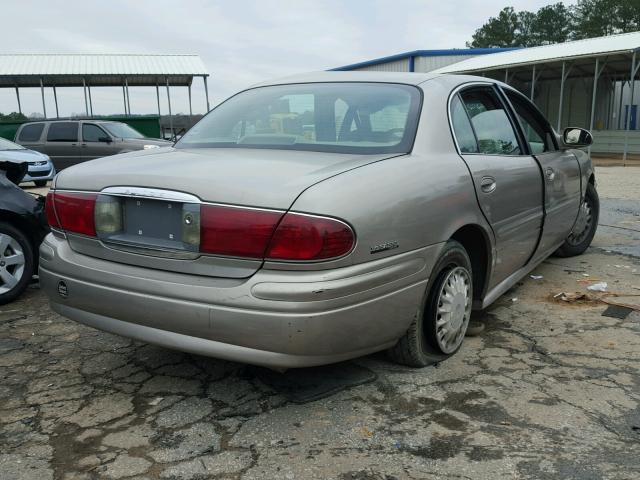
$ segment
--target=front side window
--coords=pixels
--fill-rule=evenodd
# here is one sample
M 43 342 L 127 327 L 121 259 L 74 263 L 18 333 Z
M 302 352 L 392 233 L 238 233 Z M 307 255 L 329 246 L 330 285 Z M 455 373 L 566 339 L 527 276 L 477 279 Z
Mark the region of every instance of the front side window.
M 145 138 L 145 136 L 133 128 L 128 125 L 124 123 L 116 122 L 111 123 L 106 123 L 102 124 L 107 131 L 113 136 L 118 138 L 127 139 L 138 139 Z
M 509 89 L 505 89 L 505 93 L 511 103 L 521 125 L 526 140 L 530 148 L 531 154 L 537 154 L 557 150 L 553 136 L 552 130 L 547 121 L 539 113 L 536 108 L 529 104 L 529 100 L 526 99 L 521 95 Z
M 518 155 L 522 154 L 515 132 L 502 103 L 491 86 L 484 87 L 474 87 L 464 90 L 460 94 L 465 106 L 477 138 L 479 152 L 484 154 L 501 155 Z
M 402 153 L 410 151 L 416 131 L 421 99 L 419 89 L 408 84 L 354 83 L 313 83 L 262 87 L 242 92 L 222 104 L 207 115 L 197 124 L 176 144 L 176 148 L 268 148 L 319 151 L 342 153 Z
M 88 142 L 99 142 L 103 139 L 108 136 L 105 131 L 96 125 L 92 124 L 83 124 L 82 131 L 83 141 Z
M 78 138 L 78 122 L 58 122 L 56 123 L 50 123 L 47 138 L 47 142 L 77 142 Z
M 22 129 L 18 138 L 18 141 L 23 142 L 34 142 L 39 141 L 43 131 L 44 127 L 44 123 L 35 123 L 31 124 L 25 125 Z

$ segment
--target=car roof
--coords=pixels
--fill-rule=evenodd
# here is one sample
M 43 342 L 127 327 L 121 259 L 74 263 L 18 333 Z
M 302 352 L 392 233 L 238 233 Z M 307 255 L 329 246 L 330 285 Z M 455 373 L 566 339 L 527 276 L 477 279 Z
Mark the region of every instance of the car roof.
M 80 122 L 103 123 L 126 123 L 121 121 L 111 120 L 94 119 L 86 118 L 81 119 L 52 119 L 30 120 L 22 123 L 20 126 L 31 124 L 40 123 L 53 123 Z

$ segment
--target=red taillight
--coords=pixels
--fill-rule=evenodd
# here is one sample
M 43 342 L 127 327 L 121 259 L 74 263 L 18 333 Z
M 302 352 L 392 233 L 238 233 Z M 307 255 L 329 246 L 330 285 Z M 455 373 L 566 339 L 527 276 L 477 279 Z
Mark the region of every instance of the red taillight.
M 45 212 L 48 223 L 50 227 L 55 228 L 61 228 L 60 224 L 56 215 L 54 204 L 54 192 L 50 192 L 46 195 L 45 208 Z
M 279 212 L 209 205 L 201 205 L 201 228 L 200 251 L 208 253 L 242 257 L 263 258 L 266 248 L 283 213 Z
M 82 234 L 90 236 L 96 236 L 94 216 L 94 211 L 97 194 L 86 193 L 49 192 L 46 203 L 47 217 L 50 225 L 70 232 Z
M 328 259 L 341 256 L 349 252 L 353 247 L 355 239 L 352 229 L 346 224 L 335 219 L 294 213 L 287 213 L 280 223 L 271 241 L 266 254 L 266 258 L 281 260 L 294 260 L 303 261 Z

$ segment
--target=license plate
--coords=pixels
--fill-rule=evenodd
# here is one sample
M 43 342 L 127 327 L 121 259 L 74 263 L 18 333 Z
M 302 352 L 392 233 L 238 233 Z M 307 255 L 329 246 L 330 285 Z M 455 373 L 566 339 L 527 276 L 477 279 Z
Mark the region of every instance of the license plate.
M 194 251 L 198 250 L 200 237 L 199 228 L 199 205 L 195 204 L 140 198 L 121 198 L 117 200 L 122 210 L 122 217 L 121 228 L 111 233 L 99 234 L 100 238 L 108 242 L 122 243 L 150 248 Z

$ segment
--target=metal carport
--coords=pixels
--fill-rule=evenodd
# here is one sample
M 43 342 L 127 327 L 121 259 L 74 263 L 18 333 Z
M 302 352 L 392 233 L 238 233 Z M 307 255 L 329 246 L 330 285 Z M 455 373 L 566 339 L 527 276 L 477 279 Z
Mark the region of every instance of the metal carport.
M 160 115 L 160 85 L 166 88 L 170 123 L 171 121 L 171 105 L 170 86 L 188 86 L 189 112 L 192 116 L 191 87 L 194 77 L 202 77 L 204 83 L 207 111 L 210 111 L 207 80 L 209 75 L 199 55 L 100 54 L 0 54 L 0 88 L 15 88 L 18 111 L 22 113 L 20 98 L 20 88 L 40 87 L 44 117 L 47 118 L 44 87 L 52 87 L 57 118 L 59 118 L 57 93 L 56 87 L 82 87 L 84 94 L 85 112 L 88 117 L 94 115 L 90 87 L 122 87 L 124 111 L 126 115 L 131 115 L 129 93 L 129 86 L 146 86 L 155 87 L 158 105 L 158 115 Z
M 486 76 L 506 82 L 528 95 L 549 118 L 554 119 L 558 130 L 570 123 L 577 126 L 583 126 L 592 130 L 596 127 L 594 149 L 610 153 L 622 153 L 623 164 L 627 162 L 627 156 L 630 151 L 630 132 L 633 132 L 633 153 L 640 153 L 640 136 L 637 132 L 636 119 L 632 119 L 632 113 L 637 114 L 637 106 L 634 102 L 635 87 L 640 61 L 637 53 L 640 48 L 640 32 L 623 34 L 515 50 L 476 57 L 438 69 L 435 73 L 466 73 Z M 617 146 L 610 138 L 620 140 Z M 615 133 L 623 129 L 623 137 Z M 571 91 L 567 94 L 567 85 L 571 85 Z

